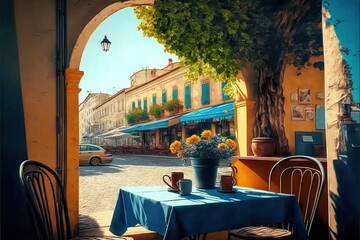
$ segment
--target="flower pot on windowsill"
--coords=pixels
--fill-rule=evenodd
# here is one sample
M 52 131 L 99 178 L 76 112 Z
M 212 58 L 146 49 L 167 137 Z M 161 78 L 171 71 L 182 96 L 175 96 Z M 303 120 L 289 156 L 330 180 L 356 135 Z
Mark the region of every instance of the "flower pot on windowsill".
M 262 157 L 273 156 L 275 152 L 275 148 L 276 146 L 273 138 L 265 137 L 258 137 L 252 139 L 251 147 L 252 151 L 255 156 Z

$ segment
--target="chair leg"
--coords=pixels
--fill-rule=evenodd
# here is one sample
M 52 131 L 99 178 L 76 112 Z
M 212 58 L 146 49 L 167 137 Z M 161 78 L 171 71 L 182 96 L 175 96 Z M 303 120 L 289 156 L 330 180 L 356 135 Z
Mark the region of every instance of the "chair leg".
M 188 237 L 189 239 L 190 240 L 200 240 L 201 238 L 201 234 L 196 234 Z M 207 234 L 206 232 L 205 234 L 203 234 L 202 240 L 206 240 Z
M 229 231 L 228 233 L 227 240 L 230 240 L 231 239 L 231 235 Z

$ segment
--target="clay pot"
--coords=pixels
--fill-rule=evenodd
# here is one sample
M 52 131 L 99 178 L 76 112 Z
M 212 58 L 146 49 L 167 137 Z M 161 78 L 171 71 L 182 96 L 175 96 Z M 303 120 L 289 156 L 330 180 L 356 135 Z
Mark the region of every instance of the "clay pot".
M 272 138 L 264 137 L 256 137 L 258 138 L 253 138 L 252 141 L 251 146 L 253 154 L 256 156 L 262 157 L 271 156 L 275 153 L 275 146 L 276 146 L 274 141 Z

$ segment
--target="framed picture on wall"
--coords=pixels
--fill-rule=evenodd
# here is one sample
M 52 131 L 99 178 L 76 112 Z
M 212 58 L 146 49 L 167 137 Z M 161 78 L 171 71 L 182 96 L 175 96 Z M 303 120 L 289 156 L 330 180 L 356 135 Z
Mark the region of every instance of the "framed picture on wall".
M 295 121 L 304 120 L 305 120 L 305 118 L 304 107 L 300 106 L 291 106 L 291 119 Z
M 310 104 L 311 102 L 311 98 L 310 89 L 299 89 L 298 94 L 298 103 L 301 104 Z
M 304 109 L 305 115 L 305 120 L 308 121 L 313 121 L 315 116 L 314 113 L 314 108 L 306 108 Z

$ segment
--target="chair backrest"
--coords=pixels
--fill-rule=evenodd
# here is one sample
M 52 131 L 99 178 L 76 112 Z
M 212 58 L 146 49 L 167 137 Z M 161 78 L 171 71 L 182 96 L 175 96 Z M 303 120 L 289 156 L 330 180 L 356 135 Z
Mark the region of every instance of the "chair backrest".
M 277 162 L 272 168 L 269 175 L 269 190 L 283 193 L 287 193 L 296 195 L 301 208 L 307 233 L 309 236 L 314 217 L 317 209 L 324 184 L 325 174 L 322 164 L 316 159 L 312 157 L 303 155 L 296 155 L 292 156 L 286 157 Z M 287 163 L 291 161 L 291 164 Z
M 63 186 L 60 179 L 54 170 L 47 166 L 39 162 L 31 160 L 26 160 L 20 165 L 19 174 L 21 184 L 27 197 L 30 214 L 33 219 L 34 226 L 39 240 L 49 240 L 53 239 L 60 240 L 71 239 L 71 232 L 67 206 L 66 199 Z

